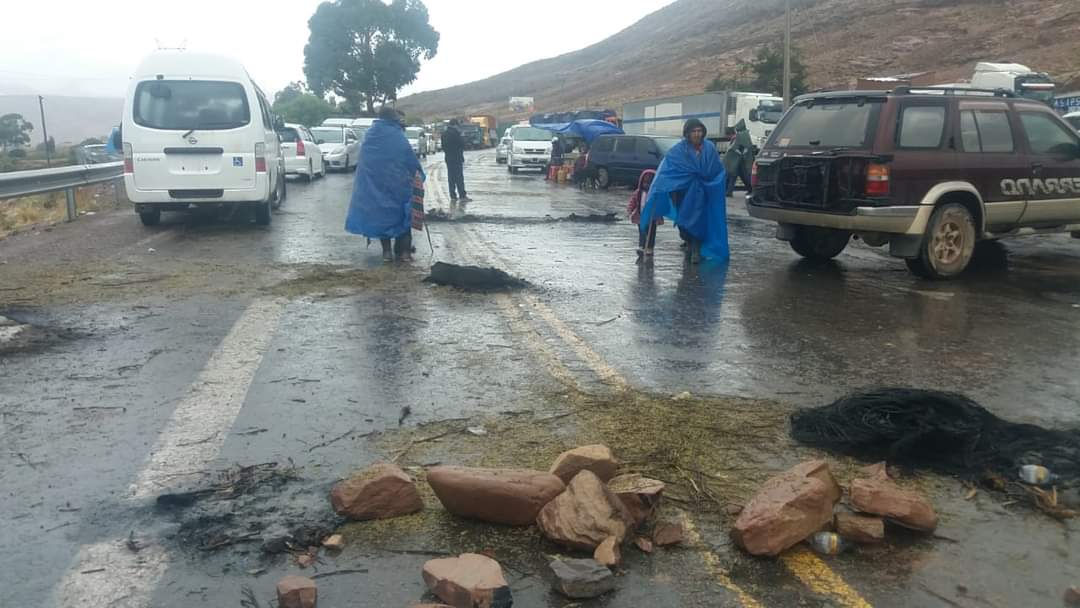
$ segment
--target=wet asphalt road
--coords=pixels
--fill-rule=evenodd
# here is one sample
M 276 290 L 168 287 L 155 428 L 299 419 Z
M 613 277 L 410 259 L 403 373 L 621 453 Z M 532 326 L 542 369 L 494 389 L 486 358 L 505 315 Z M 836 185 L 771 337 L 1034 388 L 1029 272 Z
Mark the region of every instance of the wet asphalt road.
M 146 229 L 127 210 L 0 241 L 0 313 L 46 332 L 33 346 L 0 355 L 1 517 L 0 570 L 6 606 L 237 606 L 245 584 L 267 601 L 278 575 L 297 568 L 282 558 L 267 565 L 257 554 L 185 551 L 174 542 L 180 520 L 153 508 L 152 495 L 210 480 L 209 473 L 237 464 L 292 463 L 308 481 L 278 499 L 282 512 L 320 508 L 330 483 L 387 453 L 362 436 L 397 429 L 403 406 L 410 408 L 403 429 L 456 418 L 548 411 L 550 393 L 571 388 L 594 393 L 623 388 L 654 393 L 737 396 L 798 406 L 818 405 L 853 389 L 876 385 L 904 385 L 965 392 L 1001 417 L 1053 427 L 1080 426 L 1080 242 L 1064 237 L 1039 237 L 988 248 L 975 271 L 955 282 L 921 282 L 879 251 L 856 243 L 831 266 L 808 266 L 743 209 L 741 195 L 729 202 L 732 263 L 686 268 L 672 226 L 662 228 L 654 265 L 635 265 L 636 231 L 630 224 L 558 221 L 572 214 L 624 214 L 627 190 L 582 193 L 531 174 L 511 176 L 483 151 L 470 156 L 465 178 L 475 203 L 451 208 L 439 158 L 429 159 L 428 210 L 441 209 L 452 219 L 429 224 L 434 250 L 418 235 L 416 268 L 383 267 L 375 246 L 342 232 L 351 176 L 334 174 L 310 184 L 290 182 L 289 198 L 269 229 L 256 228 L 242 216 L 220 221 L 169 215 L 160 228 Z M 934 496 L 948 541 L 911 543 L 898 552 L 840 556 L 827 567 L 750 559 L 730 547 L 722 527 L 701 522 L 699 549 L 631 558 L 617 594 L 594 605 L 1058 606 L 1063 588 L 1076 583 L 1077 527 L 1005 508 L 989 497 L 966 502 L 958 481 L 934 480 Z M 368 574 L 320 579 L 321 606 L 403 606 L 422 597 L 421 556 L 352 546 L 334 567 L 368 569 Z M 514 297 L 465 295 L 419 285 L 431 259 L 497 266 L 530 281 L 535 289 Z M 513 576 L 516 606 L 563 606 L 537 576 Z M 360 272 L 292 292 L 273 286 L 336 269 Z M 123 546 L 131 535 L 148 548 L 133 552 Z M 45 291 L 27 288 L 44 277 L 55 287 Z

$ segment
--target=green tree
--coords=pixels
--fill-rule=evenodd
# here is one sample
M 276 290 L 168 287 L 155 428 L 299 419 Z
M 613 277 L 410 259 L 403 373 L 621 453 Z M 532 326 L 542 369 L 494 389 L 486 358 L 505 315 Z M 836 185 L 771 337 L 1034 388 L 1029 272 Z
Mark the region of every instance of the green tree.
M 276 102 L 272 105 L 274 113 L 280 116 L 287 122 L 300 124 L 311 127 L 319 125 L 328 117 L 333 114 L 335 110 L 334 106 L 317 96 L 310 94 L 303 94 L 283 102 Z
M 331 0 L 320 5 L 309 21 L 310 37 L 305 49 L 305 74 L 312 91 L 320 96 L 330 92 L 345 100 L 348 108 L 364 108 L 373 115 L 376 106 L 395 99 L 399 90 L 414 81 L 420 68 L 420 58 L 431 60 L 438 51 L 439 35 L 429 23 L 428 11 L 422 0 L 394 0 L 388 4 L 380 0 Z
M 273 104 L 275 106 L 291 101 L 304 95 L 310 92 L 304 83 L 299 81 L 293 81 L 275 94 Z
M 783 43 L 767 45 L 760 49 L 752 61 L 739 61 L 736 75 L 732 77 L 719 76 L 707 86 L 706 91 L 735 90 L 750 90 L 771 93 L 780 95 L 783 91 L 784 58 Z M 796 47 L 792 47 L 791 62 L 791 88 L 793 97 L 807 92 L 807 69 L 801 58 L 801 54 Z
M 10 148 L 24 146 L 29 144 L 30 138 L 29 134 L 34 128 L 32 124 L 24 120 L 21 114 L 13 113 L 0 116 L 0 149 L 7 150 Z

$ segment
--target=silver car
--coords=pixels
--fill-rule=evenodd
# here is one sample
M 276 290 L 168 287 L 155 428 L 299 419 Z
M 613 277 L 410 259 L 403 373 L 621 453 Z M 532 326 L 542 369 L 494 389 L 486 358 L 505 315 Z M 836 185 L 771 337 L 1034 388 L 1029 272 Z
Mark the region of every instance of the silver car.
M 509 154 L 509 150 L 512 140 L 508 137 L 503 137 L 496 148 L 496 162 L 499 164 L 505 164 L 508 162 Z
M 334 170 L 349 171 L 358 163 L 360 153 L 359 148 L 360 139 L 353 129 L 341 126 L 325 126 L 310 129 L 311 134 L 315 137 L 315 141 L 323 153 L 323 157 L 328 169 Z

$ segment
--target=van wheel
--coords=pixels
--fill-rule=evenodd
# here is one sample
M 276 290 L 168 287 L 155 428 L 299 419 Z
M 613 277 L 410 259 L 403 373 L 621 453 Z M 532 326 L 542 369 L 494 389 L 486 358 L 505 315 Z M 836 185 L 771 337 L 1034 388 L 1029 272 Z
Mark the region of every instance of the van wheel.
M 598 167 L 596 174 L 596 183 L 599 188 L 607 190 L 612 184 L 611 177 L 607 168 L 603 167 Z
M 156 226 L 160 223 L 161 217 L 161 211 L 157 208 L 152 210 L 144 210 L 139 212 L 139 216 L 142 224 L 148 227 Z
M 905 260 L 910 271 L 921 277 L 931 279 L 947 279 L 956 277 L 966 269 L 972 259 L 976 242 L 976 232 L 974 220 L 971 213 L 964 205 L 957 203 L 948 203 L 937 208 L 932 215 L 917 258 Z
M 286 187 L 286 182 L 283 175 L 279 175 L 279 177 L 275 191 L 271 199 L 271 209 L 278 209 L 285 202 L 287 194 Z
M 800 226 L 795 234 L 795 238 L 790 241 L 790 245 L 795 252 L 806 259 L 816 261 L 828 261 L 839 255 L 846 248 L 852 235 L 849 231 L 809 226 Z

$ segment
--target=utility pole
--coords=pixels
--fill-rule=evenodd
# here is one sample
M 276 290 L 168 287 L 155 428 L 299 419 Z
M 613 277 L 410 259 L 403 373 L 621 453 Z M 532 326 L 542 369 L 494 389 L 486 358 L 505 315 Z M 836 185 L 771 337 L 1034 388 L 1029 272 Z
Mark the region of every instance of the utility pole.
M 783 99 L 783 104 L 785 111 L 791 104 L 791 5 L 791 0 L 785 0 L 785 28 L 784 51 Z
M 47 167 L 51 167 L 51 152 L 49 149 L 49 142 L 44 110 L 43 103 L 43 96 L 39 95 L 39 105 L 44 141 L 46 155 Z

